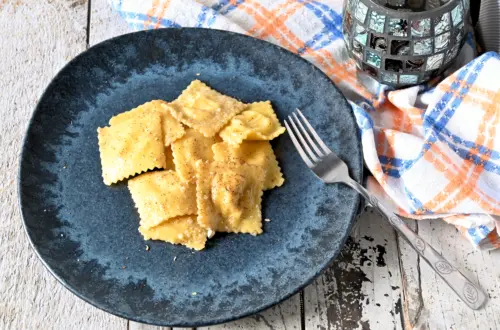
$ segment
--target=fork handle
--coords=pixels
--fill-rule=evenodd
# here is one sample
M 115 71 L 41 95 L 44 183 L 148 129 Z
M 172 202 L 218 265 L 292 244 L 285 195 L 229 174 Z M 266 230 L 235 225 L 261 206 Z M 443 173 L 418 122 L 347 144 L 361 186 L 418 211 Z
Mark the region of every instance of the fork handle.
M 471 308 L 475 310 L 480 309 L 486 300 L 486 296 L 482 290 L 474 284 L 464 275 L 454 267 L 442 256 L 404 223 L 397 215 L 390 211 L 379 202 L 377 198 L 356 181 L 351 179 L 345 182 L 345 183 L 354 189 L 364 197 L 374 208 L 378 209 L 391 224 L 410 244 L 417 252 L 434 270 L 462 300 L 465 303 Z

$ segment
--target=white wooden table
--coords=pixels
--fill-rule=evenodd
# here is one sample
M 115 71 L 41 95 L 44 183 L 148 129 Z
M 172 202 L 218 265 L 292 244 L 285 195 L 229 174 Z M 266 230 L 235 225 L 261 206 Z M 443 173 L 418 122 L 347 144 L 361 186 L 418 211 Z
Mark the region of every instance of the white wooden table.
M 95 308 L 79 299 L 61 286 L 41 264 L 29 246 L 23 230 L 17 203 L 16 180 L 18 160 L 22 137 L 32 111 L 42 91 L 60 68 L 80 52 L 99 41 L 128 32 L 126 25 L 109 7 L 105 0 L 0 0 L 0 111 L 1 115 L 0 156 L 0 283 L 0 329 L 145 329 L 159 329 L 118 318 Z M 339 258 L 323 275 L 297 295 L 275 307 L 252 317 L 207 329 L 382 329 L 480 329 L 500 329 L 500 252 L 478 252 L 450 226 L 439 220 L 408 223 L 456 266 L 482 285 L 490 297 L 485 309 L 475 312 L 469 310 L 440 280 L 406 243 L 401 241 L 390 226 L 376 214 L 368 211 L 359 217 L 350 239 Z M 305 301 L 303 312 L 300 307 L 301 296 Z

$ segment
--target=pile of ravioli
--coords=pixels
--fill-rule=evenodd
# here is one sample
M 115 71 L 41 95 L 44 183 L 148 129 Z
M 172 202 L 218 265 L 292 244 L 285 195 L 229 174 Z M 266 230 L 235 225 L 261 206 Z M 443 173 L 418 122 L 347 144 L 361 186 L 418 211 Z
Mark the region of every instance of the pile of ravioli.
M 128 187 L 140 217 L 139 231 L 145 239 L 160 240 L 198 250 L 204 249 L 207 240 L 217 232 L 242 233 L 257 235 L 262 233 L 262 219 L 261 204 L 263 191 L 281 186 L 285 181 L 269 141 L 284 133 L 285 129 L 281 126 L 269 101 L 246 104 L 216 91 L 200 81 L 195 79 L 173 102 L 155 100 L 111 118 L 107 127 L 97 129 L 104 184 L 110 185 L 129 178 Z

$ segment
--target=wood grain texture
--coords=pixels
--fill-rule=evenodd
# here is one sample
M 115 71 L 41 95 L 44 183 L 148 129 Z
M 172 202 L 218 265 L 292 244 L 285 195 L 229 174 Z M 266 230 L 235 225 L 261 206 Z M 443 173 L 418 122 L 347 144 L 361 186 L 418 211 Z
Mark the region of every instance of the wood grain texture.
M 0 72 L 0 108 L 2 120 L 0 124 L 1 135 L 0 140 L 0 198 L 2 205 L 0 211 L 0 329 L 81 329 L 83 324 L 88 329 L 126 329 L 126 321 L 99 310 L 84 302 L 68 291 L 44 268 L 29 245 L 23 228 L 17 201 L 17 172 L 18 160 L 22 139 L 31 114 L 40 95 L 55 74 L 66 62 L 85 49 L 86 33 L 87 1 L 47 1 L 14 0 L 0 2 L 0 45 L 1 49 Z
M 403 299 L 402 303 L 403 311 L 403 322 L 406 329 L 419 328 L 422 322 L 425 318 L 425 312 L 423 315 L 424 305 L 422 294 L 420 275 L 420 265 L 421 259 L 414 249 L 401 238 L 398 244 L 401 262 L 400 265 L 400 270 L 402 282 L 402 287 Z M 418 221 L 412 220 L 405 220 L 408 226 L 413 230 L 418 233 Z
M 129 321 L 127 330 L 178 330 L 178 328 L 175 328 L 173 329 L 169 327 L 166 327 L 152 326 L 144 324 L 131 321 Z M 190 329 L 186 328 L 184 329 L 188 330 Z
M 383 218 L 372 210 L 364 212 L 358 219 L 357 223 L 346 245 L 338 258 L 328 270 L 311 285 L 305 289 L 305 307 L 306 329 L 327 329 L 331 330 L 350 329 L 402 329 L 401 312 L 401 300 L 399 262 L 394 230 Z
M 107 39 L 131 32 L 131 31 L 123 18 L 116 12 L 112 10 L 111 6 L 107 0 L 91 0 L 91 7 L 89 45 L 92 46 Z
M 280 304 L 260 313 L 240 320 L 216 326 L 206 327 L 197 329 L 210 330 L 237 330 L 235 329 L 244 330 L 301 330 L 301 322 L 299 298 L 299 293 Z
M 406 275 L 406 281 L 403 282 L 405 295 L 409 305 L 408 316 L 404 318 L 412 322 L 407 324 L 407 329 L 415 328 L 420 329 L 467 330 L 500 329 L 500 251 L 475 251 L 467 240 L 452 226 L 438 220 L 418 221 L 418 232 L 422 237 L 445 257 L 448 261 L 485 290 L 489 298 L 484 308 L 478 311 L 470 310 L 443 282 L 424 261 L 419 261 L 415 254 L 406 242 L 400 242 L 401 250 L 409 251 L 402 255 L 401 262 Z M 420 289 L 421 297 L 408 295 Z
M 193 328 L 175 328 L 167 327 L 153 326 L 140 323 L 131 321 L 129 321 L 127 330 L 196 330 Z

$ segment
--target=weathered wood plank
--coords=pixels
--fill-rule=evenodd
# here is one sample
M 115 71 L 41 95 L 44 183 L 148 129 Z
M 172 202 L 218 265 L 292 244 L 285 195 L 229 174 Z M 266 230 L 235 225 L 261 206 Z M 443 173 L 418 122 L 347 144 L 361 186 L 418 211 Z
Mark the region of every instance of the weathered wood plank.
M 130 321 L 129 320 L 128 329 L 129 330 L 194 330 L 194 328 L 174 328 L 166 327 L 152 326 L 136 322 Z
M 417 303 L 422 306 L 411 306 L 410 311 L 415 314 L 406 317 L 412 323 L 407 323 L 406 329 L 411 329 L 416 325 L 428 329 L 468 330 L 473 329 L 500 329 L 500 251 L 483 252 L 474 250 L 470 243 L 457 232 L 454 227 L 439 220 L 418 221 L 418 233 L 435 248 L 456 267 L 462 271 L 472 280 L 479 284 L 489 294 L 489 299 L 484 309 L 477 311 L 470 310 L 441 280 L 424 261 L 418 261 L 414 253 L 406 242 L 400 242 L 401 250 L 407 249 L 408 253 L 402 255 L 402 264 L 404 272 L 408 275 L 403 285 L 409 288 L 404 292 L 411 292 L 420 287 L 421 291 L 421 299 L 414 297 L 408 298 L 410 305 Z M 419 310 L 421 310 L 419 319 L 414 318 Z M 421 277 L 418 284 L 418 273 L 419 269 Z
M 178 330 L 178 328 L 175 328 L 173 329 L 169 327 L 164 327 L 152 326 L 144 324 L 131 321 L 129 321 L 128 328 L 128 330 Z M 187 328 L 185 328 L 185 330 L 190 330 Z
M 403 311 L 403 322 L 406 329 L 412 329 L 414 325 L 418 329 L 421 320 L 425 319 L 424 304 L 421 291 L 420 274 L 420 257 L 409 244 L 403 244 L 402 242 L 398 242 L 400 254 L 400 259 L 405 260 L 405 263 L 401 262 L 400 267 L 402 286 L 403 299 L 402 303 Z M 414 220 L 405 220 L 409 227 L 418 233 L 418 223 Z M 404 239 L 399 236 L 398 241 L 402 241 Z
M 306 329 L 384 329 L 402 329 L 401 313 L 399 259 L 394 230 L 382 217 L 370 209 L 361 215 L 343 251 L 331 267 L 311 285 L 305 289 L 305 313 Z
M 256 315 L 232 322 L 221 325 L 201 328 L 197 329 L 210 330 L 234 330 L 238 329 L 245 330 L 300 330 L 301 328 L 300 321 L 301 323 L 299 294 L 297 294 L 282 303 Z
M 52 77 L 66 62 L 85 49 L 86 35 L 87 0 L 56 0 L 50 1 L 8 0 L 0 2 L 0 47 L 1 51 L 0 70 L 0 112 L 2 119 L 0 126 L 1 135 L 0 140 L 0 199 L 2 203 L 0 210 L 0 250 L 2 255 L 0 259 L 0 329 L 79 329 L 83 327 L 87 329 L 126 329 L 126 321 L 101 311 L 85 303 L 67 290 L 54 279 L 38 260 L 30 246 L 23 230 L 17 203 L 16 178 L 18 159 L 22 138 L 31 114 L 39 96 Z
M 89 42 L 90 46 L 94 45 L 100 42 L 110 38 L 131 32 L 124 19 L 121 18 L 119 14 L 112 10 L 111 6 L 107 0 L 92 0 L 91 3 L 90 30 L 90 35 Z

